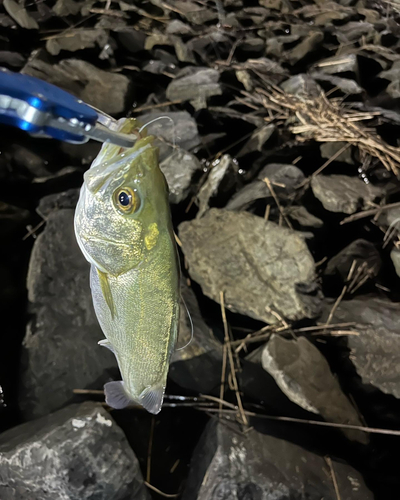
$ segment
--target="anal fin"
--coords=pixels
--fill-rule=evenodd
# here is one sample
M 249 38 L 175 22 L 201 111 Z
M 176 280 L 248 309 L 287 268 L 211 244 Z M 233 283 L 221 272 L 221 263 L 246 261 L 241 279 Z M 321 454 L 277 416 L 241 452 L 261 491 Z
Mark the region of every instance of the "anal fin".
M 115 409 L 123 409 L 133 403 L 126 393 L 124 389 L 124 385 L 123 381 L 113 381 L 105 384 L 104 388 L 106 403 L 111 407 Z
M 158 414 L 161 410 L 162 405 L 164 397 L 165 389 L 165 385 L 159 384 L 144 389 L 140 395 L 140 404 L 149 412 L 153 414 Z

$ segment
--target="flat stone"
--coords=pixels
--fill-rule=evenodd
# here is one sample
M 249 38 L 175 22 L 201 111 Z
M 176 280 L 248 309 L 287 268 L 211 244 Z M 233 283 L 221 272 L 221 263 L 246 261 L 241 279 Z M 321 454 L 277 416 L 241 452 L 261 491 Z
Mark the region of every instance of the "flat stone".
M 183 69 L 169 85 L 166 92 L 167 99 L 171 101 L 178 100 L 189 100 L 196 110 L 207 107 L 207 99 L 212 96 L 222 94 L 222 88 L 218 82 L 220 75 L 218 71 L 210 68 L 195 67 L 188 67 Z
M 57 0 L 55 4 L 52 9 L 54 13 L 58 16 L 62 17 L 70 15 L 75 15 L 79 13 L 81 9 L 85 2 L 81 2 L 73 0 Z
M 396 248 L 393 248 L 390 254 L 391 259 L 392 261 L 397 275 L 400 277 L 400 250 Z
M 124 434 L 107 411 L 98 403 L 87 402 L 80 405 L 71 405 L 50 415 L 18 426 L 0 435 L 0 496 L 2 500 L 52 500 L 56 499 L 83 500 L 149 500 L 150 496 L 145 488 L 138 460 L 131 449 Z
M 345 54 L 331 57 L 318 62 L 315 66 L 318 70 L 327 74 L 334 74 L 351 72 L 358 75 L 358 62 L 357 55 L 353 53 L 354 54 Z
M 91 48 L 98 46 L 102 48 L 105 46 L 108 40 L 108 35 L 106 31 L 102 29 L 80 29 L 79 31 L 75 32 L 73 36 L 61 36 L 57 38 L 51 38 L 46 43 L 46 48 L 49 53 L 53 55 L 58 55 L 62 50 L 70 52 Z
M 4 0 L 3 5 L 6 11 L 13 20 L 17 22 L 17 24 L 23 28 L 28 29 L 39 29 L 39 26 L 37 22 L 28 12 L 24 7 L 13 0 Z
M 331 323 L 357 322 L 356 328 L 361 334 L 348 336 L 347 340 L 350 351 L 350 359 L 354 365 L 364 384 L 369 384 L 379 389 L 383 392 L 400 398 L 400 311 L 399 304 L 386 300 L 365 296 L 355 299 L 341 302 L 334 313 Z M 327 316 L 332 308 L 333 304 L 329 304 L 326 309 L 325 316 Z
M 322 92 L 322 88 L 308 75 L 304 74 L 299 74 L 289 78 L 289 79 L 284 81 L 281 85 L 282 90 L 288 94 L 290 94 L 305 98 L 316 97 L 320 96 Z
M 329 159 L 348 144 L 344 142 L 326 142 L 328 143 L 323 143 L 320 147 L 321 154 L 322 158 Z M 352 147 L 350 146 L 342 152 L 334 161 L 346 163 L 351 165 L 355 164 L 352 153 Z
M 392 66 L 389 70 L 383 71 L 377 75 L 380 78 L 388 80 L 391 82 L 386 89 L 386 91 L 392 98 L 396 99 L 400 97 L 400 61 L 395 61 Z
M 204 321 L 199 308 L 195 294 L 186 284 L 182 282 L 181 291 L 182 302 L 180 311 L 179 334 L 177 348 L 172 356 L 169 377 L 180 386 L 198 393 L 206 394 L 212 392 L 220 386 L 222 363 L 222 345 L 214 337 L 211 330 Z M 193 325 L 193 336 L 192 333 L 192 323 Z M 189 319 L 188 310 L 191 318 Z
M 166 158 L 161 162 L 160 167 L 166 178 L 169 188 L 169 198 L 171 203 L 177 204 L 186 199 L 191 190 L 193 177 L 202 171 L 202 167 L 198 159 L 191 153 L 179 148 L 174 151 Z
M 183 500 L 220 500 L 224 499 L 283 500 L 302 498 L 309 500 L 337 500 L 335 489 L 325 458 L 282 439 L 258 432 L 254 428 L 242 434 L 221 423 L 211 420 L 208 424 L 195 450 Z M 373 496 L 366 486 L 360 473 L 345 463 L 332 459 L 332 465 L 341 499 L 348 500 L 359 498 L 365 500 L 372 500 Z
M 351 79 L 347 78 L 343 78 L 336 76 L 326 74 L 322 72 L 312 72 L 311 75 L 315 80 L 320 81 L 327 82 L 333 85 L 334 87 L 338 87 L 343 93 L 348 94 L 360 94 L 364 92 L 364 89 L 355 81 Z
M 93 309 L 89 283 L 89 266 L 80 251 L 75 238 L 73 225 L 74 209 L 60 209 L 49 213 L 44 231 L 36 239 L 30 259 L 27 282 L 29 305 L 32 318 L 28 324 L 23 346 L 21 365 L 21 384 L 19 398 L 21 409 L 25 418 L 30 419 L 45 415 L 63 406 L 72 400 L 74 388 L 92 388 L 99 389 L 117 372 L 115 356 L 106 349 L 100 348 L 96 343 L 104 337 L 99 326 Z
M 383 190 L 371 184 L 367 184 L 357 177 L 351 177 L 344 175 L 319 175 L 312 178 L 311 185 L 314 196 L 320 201 L 326 210 L 333 212 L 352 214 L 359 210 L 370 207 L 372 202 L 383 195 Z
M 47 63 L 39 59 L 32 58 L 23 69 L 22 73 L 37 77 L 60 87 L 86 102 L 108 114 L 117 114 L 121 113 L 125 110 L 130 99 L 131 91 L 131 84 L 129 79 L 125 75 L 104 71 L 84 61 L 76 59 L 63 59 L 59 64 L 53 65 Z
M 291 50 L 287 52 L 286 57 L 291 64 L 295 64 L 303 59 L 308 55 L 319 47 L 324 38 L 324 34 L 320 31 L 312 32 L 307 36 L 298 44 Z
M 313 259 L 303 238 L 295 231 L 283 227 L 246 212 L 233 212 L 221 209 L 211 209 L 200 219 L 183 222 L 179 227 L 179 235 L 191 277 L 201 285 L 204 294 L 216 301 L 220 302 L 220 291 L 225 292 L 225 302 L 228 309 L 267 322 L 276 322 L 276 318 L 270 311 L 276 311 L 284 317 L 291 320 L 315 317 L 319 313 L 321 294 L 315 281 L 315 268 Z
M 294 340 L 284 338 L 278 335 L 272 335 L 262 352 L 262 365 L 265 370 L 272 375 L 283 392 L 294 402 L 306 410 L 320 415 L 329 422 L 359 426 L 363 425 L 355 409 L 348 398 L 342 391 L 338 381 L 332 373 L 328 363 L 319 350 L 309 341 L 304 337 L 300 337 Z M 365 433 L 358 431 L 343 429 L 343 433 L 350 439 L 366 444 L 370 441 Z
M 267 142 L 272 136 L 276 129 L 275 124 L 269 124 L 255 131 L 241 149 L 236 156 L 239 158 L 245 155 L 245 154 L 252 153 L 256 151 L 261 152 Z
M 324 224 L 322 220 L 310 213 L 303 205 L 297 206 L 293 205 L 293 206 L 286 208 L 285 211 L 286 215 L 291 219 L 297 222 L 301 226 L 307 228 L 313 228 L 317 229 L 322 228 Z

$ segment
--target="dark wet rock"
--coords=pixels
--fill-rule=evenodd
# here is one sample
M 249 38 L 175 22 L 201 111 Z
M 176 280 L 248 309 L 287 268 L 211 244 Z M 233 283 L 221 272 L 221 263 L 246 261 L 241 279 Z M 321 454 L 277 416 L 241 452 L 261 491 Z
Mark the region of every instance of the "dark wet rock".
M 112 115 L 121 113 L 125 110 L 131 94 L 130 87 L 131 87 L 129 79 L 125 76 L 120 74 L 104 71 L 84 61 L 76 59 L 63 59 L 59 64 L 53 65 L 47 63 L 39 59 L 31 59 L 23 69 L 23 73 L 40 78 L 60 87 L 72 93 L 84 101 L 105 112 Z
M 322 220 L 310 213 L 304 206 L 300 205 L 301 206 L 292 206 L 285 209 L 286 215 L 291 219 L 295 221 L 301 226 L 305 228 L 313 228 L 317 229 L 321 228 L 324 224 Z
M 201 142 L 196 122 L 187 111 L 179 111 L 177 112 L 153 112 L 141 115 L 139 119 L 143 125 L 157 118 L 168 116 L 170 120 L 165 119 L 156 121 L 150 124 L 146 128 L 148 133 L 160 138 L 164 141 L 157 141 L 160 151 L 160 161 L 163 161 L 168 155 L 172 154 L 174 150 L 172 146 L 175 145 L 187 151 L 198 146 Z
M 110 371 L 116 368 L 116 362 L 112 353 L 105 349 L 101 349 L 97 344 L 103 337 L 93 309 L 89 283 L 89 267 L 76 242 L 73 225 L 74 209 L 61 209 L 52 212 L 48 215 L 45 228 L 35 242 L 30 260 L 27 283 L 29 301 L 32 318 L 28 324 L 23 346 L 21 370 L 20 405 L 24 415 L 28 419 L 44 415 L 63 406 L 73 398 L 73 390 L 77 388 L 101 388 L 103 384 L 111 378 Z
M 18 144 L 13 146 L 13 150 L 12 154 L 13 160 L 19 167 L 21 167 L 27 171 L 34 177 L 42 177 L 50 175 L 50 171 L 47 167 L 48 161 L 43 158 L 43 155 L 40 155 L 22 145 Z
M 262 351 L 262 365 L 265 370 L 272 375 L 283 392 L 294 402 L 309 412 L 319 414 L 326 420 L 330 422 L 362 426 L 362 423 L 355 409 L 348 398 L 342 391 L 338 381 L 332 373 L 328 363 L 319 350 L 303 336 L 296 339 L 285 339 L 278 335 L 273 335 Z M 343 433 L 350 439 L 366 444 L 370 441 L 365 433 L 358 431 L 343 429 Z
M 348 144 L 344 142 L 328 142 L 321 145 L 320 148 L 322 158 L 330 159 Z M 334 161 L 346 163 L 351 165 L 355 164 L 352 153 L 352 147 L 350 146 L 342 152 Z
M 200 189 L 197 197 L 199 209 L 197 216 L 197 218 L 202 217 L 209 207 L 210 200 L 217 194 L 220 186 L 223 186 L 226 191 L 230 186 L 228 185 L 233 183 L 238 168 L 229 155 L 223 155 L 221 159 L 214 164 L 205 182 Z
M 269 311 L 272 309 L 288 319 L 301 319 L 307 317 L 315 317 L 319 312 L 321 296 L 317 285 L 314 280 L 315 276 L 314 261 L 302 237 L 296 232 L 246 212 L 234 212 L 218 209 L 211 209 L 200 219 L 182 223 L 179 227 L 179 236 L 183 245 L 182 249 L 189 266 L 189 272 L 192 278 L 201 285 L 203 293 L 219 303 L 221 290 L 225 293 L 225 301 L 227 309 L 268 322 L 276 322 L 276 317 Z
M 301 498 L 312 500 L 336 500 L 337 497 L 327 464 L 324 458 L 287 441 L 258 432 L 253 428 L 244 435 L 220 423 L 210 420 L 195 451 L 183 500 L 252 499 L 262 500 L 266 499 L 283 500 Z M 366 487 L 361 475 L 347 464 L 332 459 L 332 464 L 342 500 L 352 500 L 359 497 L 365 500 L 373 500 L 373 495 Z
M 400 399 L 400 308 L 398 303 L 372 297 L 364 296 L 360 298 L 341 302 L 334 313 L 331 323 L 356 322 L 356 329 L 361 334 L 348 336 L 348 347 L 351 351 L 349 356 L 364 384 L 369 384 L 376 387 L 385 393 L 393 395 Z M 331 311 L 333 304 L 329 303 L 326 308 L 325 317 Z
M 27 29 L 39 29 L 39 26 L 37 22 L 28 12 L 25 8 L 13 0 L 4 0 L 3 5 L 5 9 L 12 19 L 13 19 L 17 22 L 20 27 Z
M 0 231 L 4 238 L 9 234 L 13 232 L 15 229 L 19 229 L 29 221 L 30 215 L 30 211 L 1 201 L 0 202 Z
M 313 97 L 317 97 L 321 94 L 322 90 L 320 86 L 310 76 L 303 74 L 299 74 L 290 78 L 282 83 L 281 87 L 286 93 L 306 98 Z
M 214 337 L 212 332 L 203 319 L 194 293 L 187 285 L 183 283 L 181 289 L 182 302 L 180 312 L 178 347 L 181 350 L 175 350 L 172 357 L 169 375 L 174 382 L 183 387 L 192 391 L 205 394 L 209 393 L 219 388 L 221 376 L 222 364 L 222 345 Z M 186 306 L 190 314 L 193 325 L 193 337 L 191 323 L 186 308 Z
M 289 164 L 278 164 L 273 163 L 265 166 L 258 175 L 256 180 L 245 186 L 236 193 L 226 205 L 226 209 L 233 210 L 242 210 L 258 199 L 264 199 L 273 198 L 272 194 L 263 179 L 268 178 L 271 183 L 276 194 L 284 198 L 291 194 L 300 183 L 304 181 L 305 177 L 302 171 L 296 166 Z
M 400 250 L 396 248 L 393 248 L 390 254 L 390 256 L 397 274 L 400 278 Z
M 357 177 L 351 177 L 344 175 L 319 175 L 312 178 L 311 185 L 314 196 L 319 199 L 326 210 L 333 212 L 338 212 L 347 214 L 351 214 L 361 209 L 370 207 L 370 204 L 378 198 L 383 196 L 384 191 L 380 188 L 366 183 Z
M 144 50 L 144 46 L 146 37 L 144 33 L 134 29 L 127 29 L 119 32 L 116 36 L 125 49 L 132 53 L 136 53 L 142 50 Z
M 138 460 L 131 449 L 124 434 L 107 411 L 98 403 L 87 402 L 80 405 L 72 405 L 45 417 L 18 426 L 0 435 L 0 496 L 2 500 L 52 500 L 56 498 L 72 500 L 148 500 L 150 497 L 145 488 Z
M 261 152 L 264 146 L 274 133 L 276 129 L 275 124 L 270 124 L 256 130 L 246 142 L 242 148 L 236 156 L 239 158 L 244 155 L 252 152 L 257 151 Z
M 51 38 L 46 43 L 46 48 L 49 53 L 53 55 L 57 55 L 62 51 L 74 52 L 85 49 L 98 47 L 103 48 L 107 42 L 108 38 L 108 35 L 106 31 L 101 29 L 81 29 L 72 36 L 61 36 L 57 38 Z
M 46 196 L 41 199 L 38 206 L 36 210 L 41 217 L 45 219 L 49 216 L 52 211 L 63 209 L 75 209 L 79 196 L 79 188 L 74 188 L 61 193 L 51 194 Z
M 196 110 L 207 107 L 207 99 L 212 96 L 222 94 L 222 89 L 219 82 L 219 71 L 209 68 L 196 67 L 198 68 L 188 67 L 181 71 L 169 85 L 166 92 L 167 97 L 170 101 L 179 100 L 189 100 Z
M 173 151 L 171 155 L 170 155 L 161 162 L 160 167 L 166 178 L 169 188 L 169 198 L 171 203 L 177 204 L 184 200 L 188 195 L 192 187 L 192 181 L 194 176 L 202 170 L 199 160 L 191 153 L 179 148 Z
M 363 239 L 355 240 L 328 261 L 328 263 L 324 271 L 324 275 L 329 276 L 339 276 L 342 281 L 346 281 L 354 261 L 356 262 L 356 268 L 361 264 L 366 263 L 370 273 L 371 277 L 377 276 L 382 266 L 382 261 L 379 252 L 373 243 Z

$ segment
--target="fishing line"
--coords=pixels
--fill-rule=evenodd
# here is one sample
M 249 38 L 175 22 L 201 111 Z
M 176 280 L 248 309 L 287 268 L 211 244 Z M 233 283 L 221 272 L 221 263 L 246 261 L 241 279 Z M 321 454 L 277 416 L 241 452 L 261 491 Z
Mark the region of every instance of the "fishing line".
M 139 135 L 142 130 L 143 130 L 148 126 L 157 121 L 165 119 L 168 120 L 172 122 L 173 130 L 173 147 L 175 150 L 176 146 L 176 136 L 175 125 L 174 120 L 170 117 L 165 115 L 156 118 L 148 122 L 139 129 Z
M 193 339 L 194 335 L 194 327 L 192 319 L 190 313 L 186 304 L 182 296 L 181 295 L 181 299 L 185 307 L 189 320 L 191 327 L 191 335 L 190 339 L 187 344 L 182 347 L 176 349 L 176 351 L 179 351 L 184 349 L 190 345 Z

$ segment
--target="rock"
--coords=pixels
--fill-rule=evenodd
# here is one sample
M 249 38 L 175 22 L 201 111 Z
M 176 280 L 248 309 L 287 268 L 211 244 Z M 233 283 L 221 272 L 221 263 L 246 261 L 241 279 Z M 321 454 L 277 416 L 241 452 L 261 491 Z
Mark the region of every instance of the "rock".
M 161 117 L 168 117 L 169 119 L 155 121 L 146 127 L 147 132 L 158 138 L 164 139 L 157 141 L 160 151 L 160 161 L 163 161 L 166 157 L 174 152 L 173 145 L 177 146 L 187 151 L 194 148 L 200 144 L 201 140 L 198 131 L 196 122 L 187 111 L 180 111 L 176 112 L 153 112 L 141 115 L 139 119 L 143 125 Z
M 0 435 L 0 497 L 4 500 L 51 500 L 57 499 L 80 500 L 149 500 L 150 497 L 145 488 L 138 460 L 131 449 L 124 434 L 107 411 L 98 403 L 87 402 L 80 405 L 72 405 L 45 417 L 18 426 Z
M 314 97 L 318 97 L 321 95 L 322 91 L 321 87 L 310 76 L 303 74 L 298 74 L 290 78 L 282 83 L 281 86 L 282 90 L 288 94 L 296 95 L 297 96 L 307 98 Z
M 192 278 L 201 285 L 204 294 L 219 303 L 221 290 L 225 293 L 225 301 L 227 309 L 267 322 L 276 322 L 276 318 L 269 309 L 277 312 L 287 319 L 296 320 L 317 315 L 320 307 L 321 295 L 314 280 L 315 276 L 314 261 L 302 237 L 296 232 L 246 212 L 239 213 L 220 209 L 211 209 L 200 219 L 183 222 L 179 227 L 179 234 L 182 244 L 182 249 L 189 266 L 189 272 Z
M 23 69 L 22 73 L 37 77 L 56 85 L 71 93 L 91 105 L 111 115 L 121 113 L 125 110 L 130 99 L 130 80 L 124 75 L 101 70 L 90 64 L 84 61 L 76 59 L 64 59 L 58 64 L 52 65 L 38 59 L 32 58 Z
M 396 207 L 395 207 L 384 210 L 382 210 L 378 217 L 377 221 L 378 225 L 384 226 L 387 227 L 392 226 L 392 227 L 396 225 L 399 231 L 400 229 L 400 206 Z
M 20 68 L 23 67 L 26 61 L 25 57 L 17 52 L 16 52 L 1 50 L 0 53 L 0 64 L 5 65 L 3 64 L 8 65 L 16 68 Z
M 359 21 L 355 22 L 348 22 L 341 26 L 338 26 L 335 35 L 340 43 L 345 44 L 354 41 L 359 40 L 363 37 L 373 37 L 376 33 L 373 24 L 366 22 Z
M 298 44 L 291 50 L 286 53 L 286 57 L 290 64 L 294 64 L 300 61 L 311 53 L 319 47 L 324 38 L 324 34 L 320 31 L 312 32 L 307 36 Z
M 190 49 L 189 45 L 184 43 L 181 38 L 175 35 L 161 34 L 156 33 L 147 37 L 145 41 L 145 50 L 152 50 L 154 46 L 161 45 L 166 45 L 173 46 L 175 50 L 175 54 L 179 61 L 188 63 L 197 64 L 191 48 Z
M 28 222 L 30 217 L 30 213 L 28 210 L 0 201 L 0 230 L 3 238 L 4 238 L 12 233 L 17 229 L 21 229 Z
M 329 468 L 324 458 L 287 441 L 266 434 L 262 434 L 254 429 L 242 434 L 221 423 L 211 420 L 208 424 L 195 450 L 183 500 L 220 500 L 224 499 L 275 500 L 299 499 L 316 500 L 337 500 L 335 488 L 329 472 Z M 373 495 L 366 487 L 361 475 L 349 465 L 332 459 L 332 464 L 341 500 L 352 500 L 359 497 L 365 500 L 373 500 Z
M 193 32 L 192 28 L 188 25 L 177 19 L 172 19 L 168 24 L 166 29 L 166 33 L 170 34 L 181 35 L 189 35 L 193 34 Z
M 383 71 L 377 75 L 379 76 L 377 77 L 388 80 L 391 82 L 386 89 L 386 91 L 392 98 L 396 99 L 400 97 L 400 82 L 399 84 L 400 76 L 400 61 L 394 61 L 392 66 L 389 70 Z
M 268 178 L 272 184 L 276 194 L 284 198 L 291 194 L 300 183 L 304 181 L 305 177 L 302 171 L 296 166 L 289 164 L 278 164 L 273 163 L 265 166 L 258 175 L 256 180 L 248 184 L 236 193 L 226 205 L 226 209 L 233 210 L 243 210 L 256 200 L 260 199 L 269 198 L 274 199 L 267 185 L 262 179 Z
M 144 50 L 145 41 L 146 37 L 144 33 L 134 29 L 130 28 L 117 33 L 117 37 L 119 41 L 123 46 L 127 50 L 132 53 L 136 53 Z
M 352 79 L 344 78 L 339 77 L 325 74 L 322 72 L 312 72 L 310 76 L 316 80 L 331 83 L 334 87 L 338 87 L 343 93 L 348 94 L 360 94 L 364 92 L 364 89 L 353 80 Z
M 46 43 L 46 48 L 51 55 L 58 55 L 63 50 L 73 52 L 98 46 L 102 48 L 105 46 L 108 40 L 108 35 L 106 31 L 101 29 L 80 29 L 79 31 L 75 32 L 73 36 L 61 36 L 57 38 L 50 38 Z
M 70 15 L 74 15 L 78 14 L 85 2 L 80 2 L 73 0 L 58 0 L 55 4 L 52 9 L 54 13 L 58 16 L 63 17 Z
M 228 186 L 234 178 L 237 171 L 237 166 L 229 155 L 223 155 L 221 159 L 214 163 L 212 168 L 205 182 L 200 189 L 197 197 L 198 201 L 199 210 L 197 214 L 197 218 L 202 217 L 209 207 L 209 203 L 211 198 L 217 195 L 220 184 L 227 190 Z
M 19 397 L 20 405 L 25 418 L 29 419 L 45 415 L 63 406 L 73 398 L 73 390 L 79 388 L 94 388 L 98 389 L 116 373 L 116 361 L 112 353 L 98 346 L 97 342 L 104 337 L 98 323 L 93 309 L 89 283 L 89 266 L 80 251 L 76 242 L 73 225 L 74 209 L 60 209 L 49 213 L 44 231 L 38 237 L 34 245 L 29 265 L 27 284 L 32 319 L 28 324 L 23 346 L 21 365 L 21 385 Z
M 222 345 L 214 338 L 211 330 L 206 324 L 203 319 L 194 293 L 186 284 L 182 283 L 181 290 L 182 300 L 180 314 L 178 346 L 179 350 L 175 350 L 172 356 L 169 375 L 172 380 L 179 385 L 194 392 L 206 394 L 212 392 L 219 387 L 221 379 L 222 361 Z M 190 314 L 193 325 L 193 337 L 191 323 L 186 308 L 186 306 Z M 182 349 L 186 345 L 188 346 Z
M 75 209 L 79 196 L 79 188 L 74 188 L 64 192 L 55 194 L 51 194 L 44 197 L 39 201 L 39 204 L 36 210 L 39 215 L 44 219 L 45 219 L 49 216 L 52 211 L 63 209 Z
M 329 422 L 355 425 L 359 426 L 363 425 L 355 409 L 348 398 L 342 391 L 338 381 L 331 371 L 328 363 L 319 350 L 303 336 L 293 340 L 287 340 L 278 335 L 272 335 L 262 352 L 262 366 L 269 374 L 273 376 L 281 390 L 294 402 L 306 410 L 320 415 Z M 366 444 L 369 442 L 368 437 L 365 432 L 343 429 L 343 433 L 350 439 Z
M 341 55 L 331 57 L 318 62 L 315 66 L 318 70 L 327 74 L 332 74 L 345 73 L 350 72 L 358 75 L 358 61 L 357 56 L 354 52 L 353 54 L 349 54 Z
M 265 144 L 270 138 L 272 136 L 276 129 L 275 125 L 270 124 L 256 130 L 246 142 L 242 148 L 236 156 L 239 158 L 249 153 L 253 153 L 255 151 L 261 152 Z
M 383 189 L 364 182 L 357 177 L 351 177 L 344 175 L 319 175 L 312 178 L 311 185 L 314 196 L 321 202 L 325 209 L 329 211 L 350 214 L 354 213 L 359 210 L 370 207 L 370 205 L 375 199 L 383 196 Z
M 331 158 L 343 148 L 348 143 L 342 142 L 326 142 L 321 145 L 320 148 L 322 158 L 329 159 Z M 341 153 L 334 161 L 346 163 L 351 165 L 355 165 L 352 154 L 352 147 L 350 146 Z
M 12 150 L 12 157 L 15 163 L 27 171 L 34 177 L 42 177 L 50 175 L 50 171 L 47 167 L 48 161 L 43 158 L 44 154 L 40 155 L 31 150 L 24 146 L 19 144 L 14 144 Z
M 169 85 L 166 92 L 167 99 L 171 101 L 178 100 L 189 100 L 196 110 L 202 109 L 207 107 L 207 99 L 212 96 L 222 94 L 222 89 L 219 83 L 219 72 L 215 69 L 199 67 L 188 67 L 179 72 Z
M 356 270 L 359 265 L 365 262 L 369 270 L 371 278 L 377 276 L 382 266 L 382 262 L 379 251 L 376 249 L 375 245 L 368 241 L 363 239 L 355 240 L 328 261 L 328 263 L 324 271 L 324 276 L 339 276 L 342 282 L 345 282 L 354 261 L 356 261 Z
M 177 204 L 183 201 L 188 195 L 192 186 L 192 181 L 196 173 L 200 173 L 202 169 L 201 165 L 198 159 L 192 154 L 179 148 L 161 162 L 160 167 L 166 178 L 169 188 L 169 198 L 171 203 Z
M 39 26 L 35 19 L 31 16 L 25 8 L 13 0 L 4 0 L 3 5 L 5 9 L 12 19 L 13 19 L 17 22 L 20 27 L 27 29 L 39 29 Z
M 396 248 L 393 248 L 390 254 L 391 259 L 395 268 L 396 273 L 400 278 L 400 250 Z
M 292 206 L 285 209 L 286 215 L 291 219 L 295 221 L 301 226 L 307 228 L 313 228 L 318 229 L 323 227 L 323 221 L 309 212 L 307 210 L 303 205 L 298 206 Z
M 354 335 L 348 336 L 347 340 L 350 351 L 350 359 L 354 365 L 364 384 L 369 384 L 376 387 L 385 393 L 393 395 L 400 399 L 400 313 L 399 304 L 372 297 L 364 296 L 357 299 L 341 302 L 334 313 L 331 323 L 356 322 L 360 335 Z M 326 309 L 325 316 L 327 317 L 333 306 L 330 302 Z

